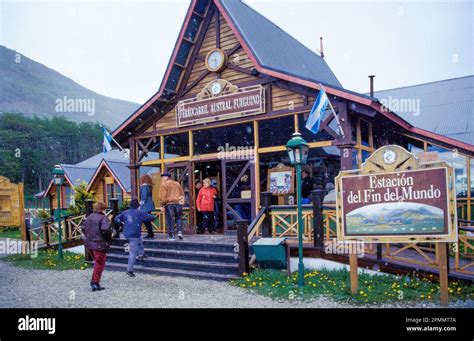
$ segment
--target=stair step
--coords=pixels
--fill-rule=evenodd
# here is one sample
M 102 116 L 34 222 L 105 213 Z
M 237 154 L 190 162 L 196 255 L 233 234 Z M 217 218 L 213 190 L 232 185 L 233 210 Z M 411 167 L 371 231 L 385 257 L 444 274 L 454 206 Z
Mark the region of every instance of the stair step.
M 159 240 L 143 240 L 144 246 L 145 248 L 154 249 L 169 249 L 178 250 L 201 251 L 224 252 L 230 253 L 234 252 L 234 245 L 230 244 L 218 243 L 204 243 L 183 241 L 175 240 L 177 241 Z M 127 241 L 123 238 L 118 239 L 114 239 L 112 245 L 119 246 L 123 246 Z
M 175 269 L 193 271 L 200 271 L 215 274 L 238 274 L 238 264 L 236 263 L 214 262 L 183 259 L 177 259 L 157 257 L 152 257 L 148 256 L 144 261 L 137 261 L 136 264 L 145 267 L 154 267 Z M 110 253 L 108 256 L 108 260 L 118 263 L 128 263 L 128 254 L 125 253 L 121 254 Z
M 145 252 L 147 256 L 172 259 L 183 259 L 201 261 L 220 262 L 233 263 L 237 262 L 237 253 L 207 251 L 180 250 L 170 249 L 165 249 L 145 248 Z M 111 246 L 109 250 L 109 254 L 126 253 L 123 246 Z
M 210 273 L 206 272 L 198 271 L 191 271 L 187 270 L 166 268 L 154 267 L 147 267 L 139 265 L 134 265 L 134 272 L 165 275 L 169 276 L 186 277 L 198 279 L 204 279 L 220 281 L 227 281 L 239 278 L 237 275 L 227 274 Z M 119 271 L 127 271 L 127 264 L 111 262 L 107 261 L 106 267 L 108 270 Z

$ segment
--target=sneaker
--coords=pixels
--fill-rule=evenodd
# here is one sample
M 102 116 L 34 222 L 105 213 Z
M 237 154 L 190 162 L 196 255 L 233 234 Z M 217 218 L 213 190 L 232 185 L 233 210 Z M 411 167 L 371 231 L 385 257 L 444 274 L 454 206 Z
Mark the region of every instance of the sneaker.
M 183 240 L 183 236 L 182 232 L 178 232 L 178 238 L 181 240 Z
M 174 235 L 170 235 L 168 240 L 173 241 L 175 241 L 176 240 Z
M 154 239 L 154 235 L 148 235 L 143 238 L 145 239 Z
M 140 261 L 144 261 L 146 259 L 146 255 L 141 255 L 143 256 L 137 256 L 137 258 L 136 259 Z
M 136 277 L 136 275 L 132 272 L 127 271 L 126 274 L 130 277 Z

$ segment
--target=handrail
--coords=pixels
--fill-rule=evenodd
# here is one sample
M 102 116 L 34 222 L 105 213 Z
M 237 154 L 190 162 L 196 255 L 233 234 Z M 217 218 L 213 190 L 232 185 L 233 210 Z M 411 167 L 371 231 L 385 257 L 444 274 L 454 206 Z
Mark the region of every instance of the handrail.
M 262 207 L 252 222 L 248 227 L 247 231 L 248 239 L 249 240 L 254 236 L 258 228 L 262 223 L 266 215 L 265 211 L 266 211 L 265 207 Z

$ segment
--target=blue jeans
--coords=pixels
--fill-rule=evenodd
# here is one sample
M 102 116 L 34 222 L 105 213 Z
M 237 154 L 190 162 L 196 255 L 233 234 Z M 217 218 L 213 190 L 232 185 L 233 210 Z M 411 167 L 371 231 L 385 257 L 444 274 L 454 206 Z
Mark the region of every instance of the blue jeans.
M 182 233 L 183 229 L 182 209 L 182 205 L 178 204 L 168 204 L 170 205 L 166 205 L 165 209 L 166 223 L 167 227 L 167 231 L 170 236 L 174 235 L 175 229 L 175 224 L 176 226 L 177 231 Z
M 132 272 L 133 272 L 133 269 L 137 256 L 144 256 L 145 252 L 144 251 L 144 247 L 143 242 L 141 237 L 137 238 L 128 238 L 129 244 L 129 254 L 127 271 Z

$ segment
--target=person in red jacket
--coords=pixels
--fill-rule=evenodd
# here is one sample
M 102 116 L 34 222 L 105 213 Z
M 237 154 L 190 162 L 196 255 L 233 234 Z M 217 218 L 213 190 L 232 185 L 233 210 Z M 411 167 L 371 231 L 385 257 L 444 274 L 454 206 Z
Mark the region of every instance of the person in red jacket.
M 210 179 L 207 178 L 203 180 L 203 186 L 200 190 L 196 202 L 198 211 L 202 213 L 202 221 L 203 229 L 208 230 L 209 234 L 216 234 L 215 230 L 214 211 L 214 202 L 217 197 L 217 190 L 213 187 L 212 187 Z

